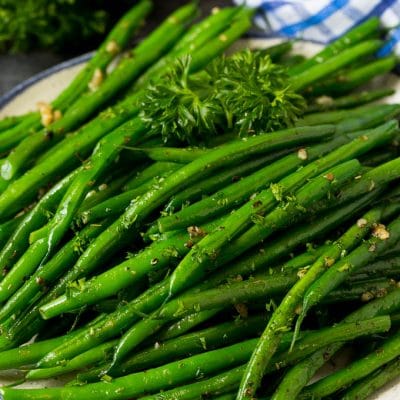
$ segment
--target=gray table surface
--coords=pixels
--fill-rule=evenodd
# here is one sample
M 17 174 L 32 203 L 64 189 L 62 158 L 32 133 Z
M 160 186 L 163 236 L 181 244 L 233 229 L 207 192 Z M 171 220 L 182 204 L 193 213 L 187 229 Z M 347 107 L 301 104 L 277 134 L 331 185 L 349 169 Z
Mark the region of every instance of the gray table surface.
M 5 93 L 19 83 L 37 73 L 47 68 L 74 56 L 70 54 L 56 54 L 44 51 L 35 51 L 28 54 L 4 55 L 0 55 L 0 95 Z M 148 20 L 143 34 L 152 29 L 171 11 L 180 5 L 187 3 L 187 0 L 154 0 L 154 10 Z M 213 7 L 230 5 L 232 2 L 229 0 L 200 0 L 200 6 L 205 14 Z

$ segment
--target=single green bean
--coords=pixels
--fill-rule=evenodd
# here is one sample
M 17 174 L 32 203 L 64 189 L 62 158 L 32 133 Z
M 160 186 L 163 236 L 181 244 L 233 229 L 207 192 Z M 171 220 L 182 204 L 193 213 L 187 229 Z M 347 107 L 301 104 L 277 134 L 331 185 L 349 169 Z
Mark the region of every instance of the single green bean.
M 58 336 L 54 338 L 38 341 L 34 341 L 33 343 L 25 344 L 19 347 L 0 352 L 0 370 L 8 370 L 33 365 L 38 361 L 48 352 L 62 343 L 77 335 L 81 329 L 77 329 L 62 336 Z
M 174 322 L 156 335 L 157 340 L 161 341 L 170 339 L 181 336 L 183 334 L 191 330 L 195 327 L 212 318 L 222 311 L 217 309 L 212 309 L 197 313 L 192 314 L 184 317 L 180 319 L 176 322 Z
M 22 115 L 17 115 L 19 116 L 7 116 L 1 119 L 0 122 L 0 138 L 2 132 L 16 125 L 21 122 L 24 118 L 26 116 Z
M 162 162 L 170 162 L 184 164 L 191 162 L 198 158 L 203 156 L 212 150 L 210 149 L 204 148 L 184 147 L 186 148 L 163 147 L 142 148 L 133 148 L 131 149 L 144 154 L 153 161 Z
M 7 242 L 14 232 L 15 230 L 20 224 L 24 217 L 23 215 L 14 218 L 2 224 L 0 224 L 0 248 L 4 248 L 3 247 Z
M 369 103 L 394 94 L 394 89 L 377 89 L 375 90 L 363 91 L 359 93 L 351 94 L 336 98 L 332 98 L 324 95 L 318 98 L 311 104 L 307 108 L 306 112 L 309 113 L 333 110 L 340 109 L 344 109 L 351 108 Z
M 255 12 L 254 9 L 244 7 L 240 9 L 232 23 L 228 28 L 221 32 L 219 36 L 210 40 L 201 47 L 193 54 L 190 68 L 191 72 L 195 72 L 207 66 L 210 59 L 210 54 L 212 54 L 212 58 L 220 55 L 231 45 L 252 27 L 252 18 Z
M 135 189 L 154 178 L 163 174 L 168 170 L 174 170 L 178 169 L 182 165 L 174 163 L 160 163 L 156 162 L 151 164 L 145 168 L 141 171 L 140 171 L 127 182 L 124 187 L 122 191 L 127 191 Z
M 375 114 L 379 117 L 381 115 L 390 114 L 394 111 L 399 110 L 399 105 L 395 104 L 387 104 L 371 105 L 367 104 L 367 105 L 357 107 L 353 109 L 346 110 L 335 110 L 331 111 L 317 112 L 305 115 L 302 119 L 297 122 L 297 126 L 310 126 L 318 124 L 331 123 L 339 123 L 347 119 L 356 118 L 362 118 L 367 115 L 370 116 Z

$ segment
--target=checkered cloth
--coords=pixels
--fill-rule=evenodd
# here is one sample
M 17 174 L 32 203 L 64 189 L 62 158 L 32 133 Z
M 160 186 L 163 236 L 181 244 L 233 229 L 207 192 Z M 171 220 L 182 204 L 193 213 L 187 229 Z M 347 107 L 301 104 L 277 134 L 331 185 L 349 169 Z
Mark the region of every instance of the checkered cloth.
M 251 7 L 258 7 L 259 11 L 255 19 L 256 26 L 262 30 L 252 32 L 253 35 L 272 37 L 280 36 L 292 38 L 297 38 L 324 43 L 330 42 L 343 34 L 356 25 L 373 16 L 378 16 L 383 27 L 390 28 L 386 43 L 377 55 L 384 56 L 392 52 L 400 55 L 400 0 L 234 0 L 239 4 L 246 4 Z

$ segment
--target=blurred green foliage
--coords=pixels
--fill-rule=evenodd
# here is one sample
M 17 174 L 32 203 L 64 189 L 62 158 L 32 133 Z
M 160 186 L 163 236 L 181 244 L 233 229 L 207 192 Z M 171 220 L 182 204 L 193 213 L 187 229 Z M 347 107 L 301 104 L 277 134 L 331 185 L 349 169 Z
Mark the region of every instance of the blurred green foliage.
M 85 49 L 98 42 L 100 38 L 109 30 L 115 21 L 134 1 L 119 0 L 115 1 L 105 0 L 0 0 L 0 52 L 23 52 L 43 48 L 59 52 L 72 52 Z

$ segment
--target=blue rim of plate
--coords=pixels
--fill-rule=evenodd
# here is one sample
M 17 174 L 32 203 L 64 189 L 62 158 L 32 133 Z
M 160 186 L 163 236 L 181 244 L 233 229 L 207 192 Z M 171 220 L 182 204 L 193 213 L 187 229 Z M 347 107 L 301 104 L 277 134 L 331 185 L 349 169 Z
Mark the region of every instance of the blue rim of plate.
M 18 84 L 13 88 L 0 97 L 0 109 L 5 106 L 28 88 L 33 85 L 55 73 L 82 63 L 88 61 L 92 56 L 95 52 L 89 52 L 62 62 L 40 72 L 25 80 Z

